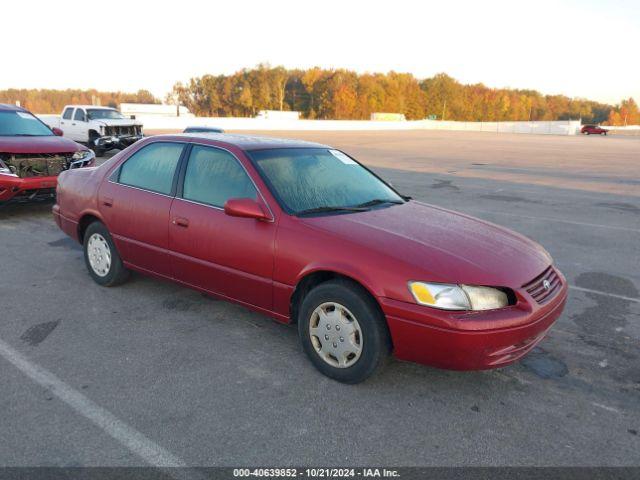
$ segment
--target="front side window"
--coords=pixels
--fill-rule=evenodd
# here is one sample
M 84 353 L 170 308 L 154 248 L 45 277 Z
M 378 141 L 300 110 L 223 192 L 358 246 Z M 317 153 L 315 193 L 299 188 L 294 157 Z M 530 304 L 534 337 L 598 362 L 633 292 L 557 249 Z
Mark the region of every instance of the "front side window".
M 235 157 L 226 151 L 214 148 L 199 146 L 194 146 L 191 152 L 185 175 L 182 198 L 189 200 L 222 208 L 227 200 L 234 198 L 249 198 L 256 199 L 257 195 L 256 189 L 248 175 Z
M 86 121 L 85 119 L 85 115 L 84 110 L 77 108 L 79 109 L 76 109 L 74 117 L 74 120 L 81 121 Z
M 50 136 L 54 134 L 47 126 L 30 113 L 19 111 L 0 111 L 0 136 Z
M 171 195 L 175 173 L 184 145 L 179 143 L 157 142 L 149 145 L 134 153 L 120 168 L 119 183 L 167 195 Z
M 321 148 L 285 148 L 251 151 L 249 154 L 283 207 L 291 213 L 298 214 L 320 209 L 328 212 L 332 209 L 363 209 L 378 205 L 391 205 L 405 202 L 397 193 L 369 171 L 343 153 L 336 150 Z

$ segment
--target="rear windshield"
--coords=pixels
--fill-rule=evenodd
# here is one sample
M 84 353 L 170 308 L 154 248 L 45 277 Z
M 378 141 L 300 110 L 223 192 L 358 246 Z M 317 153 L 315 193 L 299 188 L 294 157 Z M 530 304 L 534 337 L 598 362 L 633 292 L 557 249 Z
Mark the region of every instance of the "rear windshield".
M 47 126 L 30 113 L 18 111 L 0 111 L 0 136 L 50 136 L 54 134 Z

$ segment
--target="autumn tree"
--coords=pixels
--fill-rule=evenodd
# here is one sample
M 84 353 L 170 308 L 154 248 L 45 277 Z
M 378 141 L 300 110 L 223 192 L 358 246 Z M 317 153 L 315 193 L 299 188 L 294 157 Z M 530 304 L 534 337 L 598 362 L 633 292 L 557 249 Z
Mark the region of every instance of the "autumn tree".
M 114 92 L 101 92 L 93 89 L 87 90 L 69 89 L 65 90 L 43 89 L 9 89 L 0 92 L 0 103 L 7 103 L 14 104 L 18 101 L 24 107 L 36 113 L 59 113 L 66 104 L 91 104 L 95 103 L 106 106 L 117 106 L 123 103 L 160 103 L 160 99 L 155 98 L 148 90 L 140 90 L 136 93 Z
M 297 110 L 306 118 L 329 119 L 368 119 L 373 112 L 403 113 L 407 119 L 422 119 L 432 115 L 439 119 L 470 121 L 581 120 L 585 123 L 608 123 L 612 125 L 640 124 L 640 114 L 636 102 L 630 98 L 615 106 L 579 98 L 571 98 L 561 95 L 544 95 L 534 90 L 516 89 L 494 89 L 481 84 L 463 84 L 443 72 L 421 81 L 409 73 L 358 73 L 345 69 L 287 69 L 281 66 L 273 67 L 268 64 L 260 64 L 254 68 L 240 70 L 230 75 L 205 75 L 176 83 L 165 99 L 168 104 L 185 106 L 194 114 L 202 116 L 254 116 L 261 110 Z M 132 93 L 86 90 L 8 89 L 0 92 L 0 102 L 11 103 L 18 101 L 27 108 L 38 113 L 59 113 L 65 104 L 94 102 L 104 105 L 118 105 L 122 103 L 160 103 L 148 90 L 142 90 Z

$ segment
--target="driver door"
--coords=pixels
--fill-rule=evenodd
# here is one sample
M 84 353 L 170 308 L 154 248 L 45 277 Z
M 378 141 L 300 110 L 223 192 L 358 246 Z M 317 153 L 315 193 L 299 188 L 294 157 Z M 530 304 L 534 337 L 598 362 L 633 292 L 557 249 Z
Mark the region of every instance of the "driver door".
M 81 108 L 76 108 L 71 121 L 67 120 L 66 123 L 68 123 L 67 130 L 65 130 L 65 134 L 68 130 L 68 137 L 73 140 L 79 142 L 88 142 L 88 131 L 87 116 L 85 110 Z
M 171 206 L 169 229 L 169 245 L 173 277 L 180 281 L 241 302 L 269 310 L 272 309 L 272 281 L 274 257 L 275 222 L 229 216 L 224 213 L 224 203 L 231 198 L 252 198 L 263 204 L 264 209 L 269 210 L 250 177 L 238 158 L 226 150 L 209 146 L 193 145 L 178 193 Z

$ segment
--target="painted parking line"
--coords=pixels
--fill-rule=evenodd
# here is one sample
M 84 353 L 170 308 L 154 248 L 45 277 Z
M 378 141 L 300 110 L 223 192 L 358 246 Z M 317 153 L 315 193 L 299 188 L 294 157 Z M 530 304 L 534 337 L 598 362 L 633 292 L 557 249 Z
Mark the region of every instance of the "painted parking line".
M 145 436 L 134 428 L 120 420 L 111 413 L 98 405 L 81 393 L 65 383 L 50 372 L 28 360 L 25 356 L 0 339 L 0 356 L 13 365 L 24 374 L 39 385 L 45 388 L 58 398 L 77 412 L 92 422 L 110 436 L 150 465 L 159 468 L 186 467 L 183 461 Z
M 467 211 L 472 212 L 475 214 L 496 215 L 511 216 L 509 217 L 523 218 L 569 224 L 589 227 L 594 228 L 599 228 L 615 230 L 635 232 L 640 233 L 640 229 L 638 228 L 616 226 L 568 220 L 561 219 L 550 217 L 525 215 L 498 211 L 489 211 L 473 209 L 464 209 Z
M 619 299 L 636 303 L 640 303 L 640 298 L 629 297 L 622 295 L 610 293 L 592 289 L 570 285 L 569 288 L 575 290 L 599 295 L 606 296 Z

